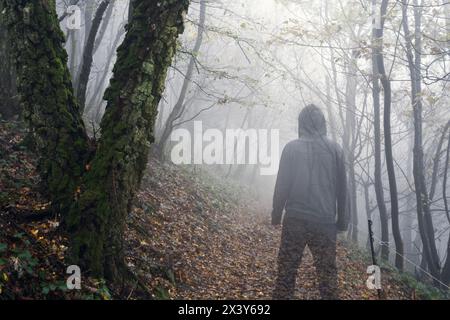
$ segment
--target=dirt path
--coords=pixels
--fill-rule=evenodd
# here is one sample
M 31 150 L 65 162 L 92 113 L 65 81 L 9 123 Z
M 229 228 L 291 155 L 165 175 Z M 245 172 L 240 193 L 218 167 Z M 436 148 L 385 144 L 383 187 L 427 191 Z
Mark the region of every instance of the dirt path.
M 186 181 L 187 178 L 174 172 L 168 175 L 166 169 L 164 173 L 156 171 L 145 183 L 146 187 L 139 196 L 143 206 L 134 211 L 132 226 L 140 226 L 141 234 L 131 227 L 129 232 L 131 244 L 130 265 L 145 278 L 157 292 L 163 292 L 163 298 L 188 299 L 270 299 L 276 273 L 276 261 L 281 231 L 269 226 L 268 209 L 255 210 L 254 204 L 242 204 L 230 201 L 222 190 L 214 190 L 215 194 L 201 182 Z M 366 269 L 369 263 L 367 257 L 357 256 L 356 252 L 339 245 L 338 252 L 339 284 L 341 299 L 377 299 L 376 292 L 366 289 Z M 298 273 L 296 299 L 319 299 L 315 270 L 308 249 Z M 389 299 L 405 299 L 409 298 L 404 289 L 395 283 L 387 273 L 383 280 L 383 286 Z M 142 238 L 146 234 L 151 236 Z
M 128 265 L 154 293 L 155 298 L 174 299 L 257 299 L 270 298 L 276 274 L 276 261 L 281 231 L 269 225 L 269 209 L 261 205 L 248 190 L 241 190 L 225 181 L 219 181 L 208 175 L 162 164 L 152 158 L 136 206 L 131 215 L 125 235 Z M 28 211 L 45 209 L 48 203 L 35 189 L 38 181 L 33 155 L 13 146 L 23 139 L 23 133 L 11 133 L 0 125 L 0 147 L 5 165 L 0 171 L 0 205 L 13 213 L 0 219 L 0 225 L 5 234 L 0 233 L 0 243 L 18 244 L 15 234 L 26 234 L 20 241 L 22 249 L 30 252 L 39 263 L 35 268 L 46 271 L 46 282 L 53 284 L 66 275 L 61 266 L 67 242 L 56 232 L 57 224 L 54 220 L 21 225 L 19 230 L 12 224 L 17 210 Z M 342 299 L 376 299 L 376 294 L 366 288 L 366 270 L 369 260 L 356 251 L 338 246 L 339 287 Z M 27 278 L 12 278 L 3 284 L 3 293 L 12 298 L 92 298 L 92 292 L 85 292 L 78 296 L 72 296 L 56 290 L 47 295 L 42 293 L 41 278 L 31 275 Z M 308 250 L 298 273 L 296 299 L 319 299 L 314 267 Z M 388 299 L 405 299 L 411 296 L 387 271 L 383 271 L 382 283 Z M 99 285 L 92 278 L 89 287 Z M 139 298 L 143 297 L 137 294 L 123 298 Z

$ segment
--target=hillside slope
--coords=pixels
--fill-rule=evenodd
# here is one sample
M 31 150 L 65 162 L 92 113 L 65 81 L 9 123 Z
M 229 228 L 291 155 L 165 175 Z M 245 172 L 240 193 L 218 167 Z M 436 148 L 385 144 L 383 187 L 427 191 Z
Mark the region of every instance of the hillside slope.
M 257 201 L 245 190 L 233 189 L 225 182 L 207 176 L 197 175 L 169 165 L 163 165 L 151 158 L 147 175 L 139 196 L 141 207 L 134 210 L 131 220 L 129 234 L 129 264 L 151 284 L 154 289 L 161 297 L 180 299 L 270 299 L 276 273 L 276 262 L 281 230 L 270 225 L 269 209 L 259 207 Z M 338 251 L 339 285 L 341 299 L 377 299 L 377 293 L 366 288 L 368 256 L 339 244 Z M 311 255 L 308 250 L 298 273 L 296 299 L 319 299 L 316 276 Z M 382 280 L 385 299 L 411 299 L 412 291 L 393 278 L 390 270 L 384 270 Z M 152 269 L 165 270 L 165 273 L 155 278 Z
M 220 180 L 200 171 L 163 164 L 152 157 L 134 208 L 130 214 L 126 235 L 127 264 L 136 276 L 141 287 L 146 287 L 152 298 L 164 299 L 270 299 L 276 273 L 276 260 L 280 235 L 280 230 L 269 225 L 269 209 L 261 207 L 250 191 L 235 186 L 230 182 Z M 102 280 L 83 279 L 83 291 L 66 291 L 64 257 L 67 247 L 66 239 L 58 230 L 58 217 L 53 217 L 47 210 L 49 205 L 44 196 L 39 193 L 39 181 L 35 169 L 35 157 L 22 146 L 25 133 L 18 124 L 0 124 L 0 299 L 128 299 L 149 298 L 137 286 L 125 294 L 114 288 L 108 288 Z M 366 269 L 370 261 L 364 254 L 340 244 L 338 248 L 339 284 L 341 299 L 377 299 L 376 292 L 366 289 Z M 316 277 L 311 256 L 308 251 L 299 271 L 296 298 L 301 299 L 319 299 Z M 384 270 L 382 279 L 385 299 L 409 299 L 413 297 L 413 290 L 407 287 L 390 270 Z

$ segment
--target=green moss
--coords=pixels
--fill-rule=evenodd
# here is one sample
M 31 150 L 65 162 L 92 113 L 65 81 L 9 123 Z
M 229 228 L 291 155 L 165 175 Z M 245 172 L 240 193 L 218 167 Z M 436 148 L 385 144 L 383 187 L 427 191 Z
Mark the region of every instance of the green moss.
M 449 299 L 450 295 L 450 291 L 446 291 L 440 290 L 436 288 L 429 284 L 424 283 L 417 280 L 410 274 L 406 273 L 395 273 L 395 278 L 407 286 L 409 290 L 414 290 L 418 298 L 424 300 L 440 300 Z
M 13 37 L 12 47 L 18 73 L 18 87 L 24 109 L 24 117 L 35 134 L 35 142 L 36 152 L 40 155 L 39 169 L 51 197 L 54 208 L 63 212 L 69 207 L 72 200 L 74 191 L 79 183 L 86 159 L 88 141 L 80 115 L 71 91 L 70 76 L 67 67 L 67 57 L 63 45 L 64 38 L 58 24 L 55 8 L 47 0 L 29 1 L 20 1 L 4 0 L 8 31 Z
M 134 15 L 123 43 L 118 50 L 118 56 L 110 86 L 104 95 L 108 105 L 101 127 L 101 136 L 94 158 L 90 160 L 87 135 L 74 96 L 67 67 L 67 55 L 63 46 L 64 37 L 59 27 L 54 4 L 46 0 L 20 1 L 28 8 L 25 12 L 17 1 L 3 0 L 6 6 L 8 29 L 16 40 L 13 46 L 19 73 L 19 88 L 25 109 L 26 118 L 35 134 L 36 150 L 41 157 L 39 167 L 55 207 L 60 212 L 69 212 L 64 221 L 71 238 L 70 259 L 93 275 L 113 277 L 115 271 L 120 270 L 123 226 L 134 195 L 139 186 L 146 163 L 150 144 L 153 140 L 153 128 L 160 99 L 163 92 L 167 72 L 176 50 L 178 34 L 183 31 L 182 14 L 188 9 L 189 0 L 166 0 L 159 3 L 153 1 L 135 0 Z M 85 173 L 85 165 L 90 162 L 90 170 Z
M 183 28 L 179 18 L 182 12 L 187 10 L 188 0 L 166 1 L 160 7 L 155 3 L 142 0 L 135 0 L 135 13 L 125 39 L 118 51 L 118 58 L 113 71 L 114 75 L 104 97 L 108 104 L 101 126 L 101 137 L 96 154 L 91 163 L 91 170 L 83 177 L 82 192 L 78 201 L 71 209 L 70 228 L 74 243 L 71 250 L 71 257 L 77 262 L 88 266 L 98 276 L 111 275 L 121 262 L 121 242 L 124 222 L 146 165 L 149 146 L 153 139 L 153 128 L 157 112 L 157 107 L 163 91 L 167 70 L 172 60 L 175 50 L 177 37 Z M 153 32 L 141 32 L 140 30 L 153 30 Z M 111 257 L 116 257 L 111 265 Z M 94 238 L 97 242 L 91 245 Z
M 143 68 L 143 72 L 150 76 L 152 76 L 154 73 L 154 66 L 153 62 L 144 62 L 143 65 L 142 70 Z

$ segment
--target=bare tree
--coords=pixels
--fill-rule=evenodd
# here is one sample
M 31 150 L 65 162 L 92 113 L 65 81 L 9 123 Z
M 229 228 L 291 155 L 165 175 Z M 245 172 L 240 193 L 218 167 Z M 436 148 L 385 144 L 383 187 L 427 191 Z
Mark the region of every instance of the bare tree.
M 91 25 L 87 38 L 83 52 L 83 56 L 78 84 L 76 92 L 78 103 L 80 107 L 80 112 L 83 114 L 85 108 L 87 87 L 91 70 L 93 60 L 93 56 L 95 47 L 95 42 L 98 31 L 104 14 L 111 2 L 110 0 L 104 0 L 98 7 Z
M 385 260 L 389 260 L 389 233 L 387 212 L 385 204 L 382 177 L 381 154 L 381 114 L 380 98 L 379 69 L 377 61 L 377 56 L 380 54 L 381 48 L 379 29 L 375 28 L 375 23 L 372 32 L 373 49 L 372 50 L 373 77 L 372 84 L 373 101 L 374 115 L 374 142 L 375 146 L 374 155 L 375 164 L 374 177 L 374 184 L 380 218 L 381 228 L 381 238 L 383 242 L 381 249 L 381 257 Z M 376 8 L 376 0 L 373 0 L 373 8 Z
M 413 171 L 415 188 L 417 205 L 417 212 L 419 229 L 423 245 L 424 255 L 431 273 L 436 279 L 440 279 L 440 263 L 435 240 L 434 228 L 429 206 L 429 197 L 425 180 L 424 169 L 422 133 L 423 129 L 422 116 L 421 77 L 421 13 L 421 9 L 416 0 L 414 2 L 415 33 L 414 34 L 415 41 L 414 48 L 415 54 L 413 53 L 412 36 L 409 30 L 408 7 L 406 0 L 402 0 L 402 5 L 403 27 L 405 38 L 405 48 L 411 80 L 411 95 L 414 118 L 414 154 Z
M 206 8 L 206 4 L 205 0 L 200 0 L 200 14 L 197 32 L 197 36 L 189 63 L 184 77 L 183 84 L 180 91 L 178 99 L 168 117 L 162 134 L 156 146 L 156 150 L 160 157 L 164 158 L 164 149 L 168 139 L 174 127 L 174 122 L 182 116 L 186 106 L 185 102 L 187 93 L 192 80 L 197 57 L 199 53 L 203 40 L 204 30 L 205 32 Z
M 388 176 L 391 205 L 391 213 L 392 231 L 396 247 L 395 258 L 395 265 L 401 272 L 403 269 L 403 261 L 404 249 L 400 230 L 399 217 L 398 196 L 397 185 L 394 166 L 394 162 L 392 148 L 391 121 L 391 97 L 392 93 L 390 80 L 385 69 L 384 58 L 382 50 L 383 44 L 384 25 L 386 18 L 388 4 L 388 0 L 382 0 L 381 7 L 381 24 L 380 29 L 377 30 L 377 38 L 380 43 L 378 45 L 378 51 L 376 56 L 379 75 L 384 91 L 384 127 L 385 147 L 386 163 Z

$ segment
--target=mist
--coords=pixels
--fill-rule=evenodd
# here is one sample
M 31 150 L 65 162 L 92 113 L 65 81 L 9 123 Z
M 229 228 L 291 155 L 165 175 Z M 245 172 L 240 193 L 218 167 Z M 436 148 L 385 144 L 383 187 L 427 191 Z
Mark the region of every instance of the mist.
M 90 153 L 73 160 L 92 175 L 64 187 L 75 190 L 80 215 L 102 211 L 101 200 L 92 200 L 98 193 L 93 181 L 119 193 L 117 221 L 124 221 L 135 194 L 146 195 L 159 183 L 152 180 L 160 171 L 152 171 L 152 165 L 178 169 L 193 177 L 208 177 L 237 191 L 236 203 L 250 198 L 256 218 L 269 224 L 280 159 L 287 144 L 299 138 L 299 114 L 308 105 L 316 105 L 326 117 L 327 139 L 342 148 L 346 166 L 349 227 L 341 240 L 390 267 L 440 290 L 448 291 L 450 283 L 450 220 L 448 183 L 450 139 L 450 4 L 444 0 L 402 1 L 328 0 L 192 0 L 186 13 L 181 14 L 183 27 L 176 25 L 160 30 L 159 25 L 171 20 L 162 13 L 149 28 L 158 35 L 142 39 L 129 35 L 145 25 L 142 1 L 135 0 L 141 10 L 137 13 L 127 0 L 57 0 L 55 9 L 59 26 L 64 37 L 63 48 L 67 54 L 67 66 L 74 97 L 81 110 L 80 127 L 85 127 L 87 146 L 105 155 L 98 163 Z M 28 94 L 26 76 L 20 65 L 26 64 L 26 57 L 20 57 L 12 70 L 6 64 L 0 70 L 2 82 L 2 121 L 28 121 L 36 134 L 41 126 L 51 126 L 52 120 L 44 115 L 32 117 L 38 108 L 19 101 Z M 82 267 L 90 265 L 93 253 L 83 257 L 83 246 L 94 246 L 80 237 L 88 231 L 76 226 L 76 219 L 70 218 L 67 223 L 75 235 L 72 256 L 81 258 Z M 7 49 L 6 34 L 2 34 L 1 60 L 9 61 L 7 50 L 20 50 L 20 45 Z M 174 53 L 164 77 L 155 78 L 165 67 L 164 53 Z M 115 210 L 113 206 L 86 225 L 96 225 Z M 174 28 L 181 33 L 168 45 L 160 43 L 170 38 Z M 37 153 L 61 147 L 41 147 L 46 143 L 38 142 Z M 59 135 L 47 133 L 38 141 L 49 141 Z M 60 204 L 58 214 L 75 208 Z M 149 59 L 144 52 L 162 47 Z M 10 35 L 20 29 L 8 22 Z M 107 248 L 110 236 L 105 236 L 100 242 Z M 49 197 L 53 204 L 67 196 Z M 106 278 L 116 270 L 106 270 L 100 272 Z M 71 5 L 79 11 L 79 16 L 67 10 Z M 182 213 L 185 207 L 181 204 L 172 210 Z M 65 171 L 54 166 L 45 172 Z M 138 67 L 134 59 L 147 59 Z M 96 190 L 84 198 L 84 190 Z M 113 203 L 111 196 L 99 197 Z M 141 83 L 134 90 L 134 78 Z M 110 125 L 121 122 L 123 127 Z M 50 189 L 51 195 L 59 188 Z

